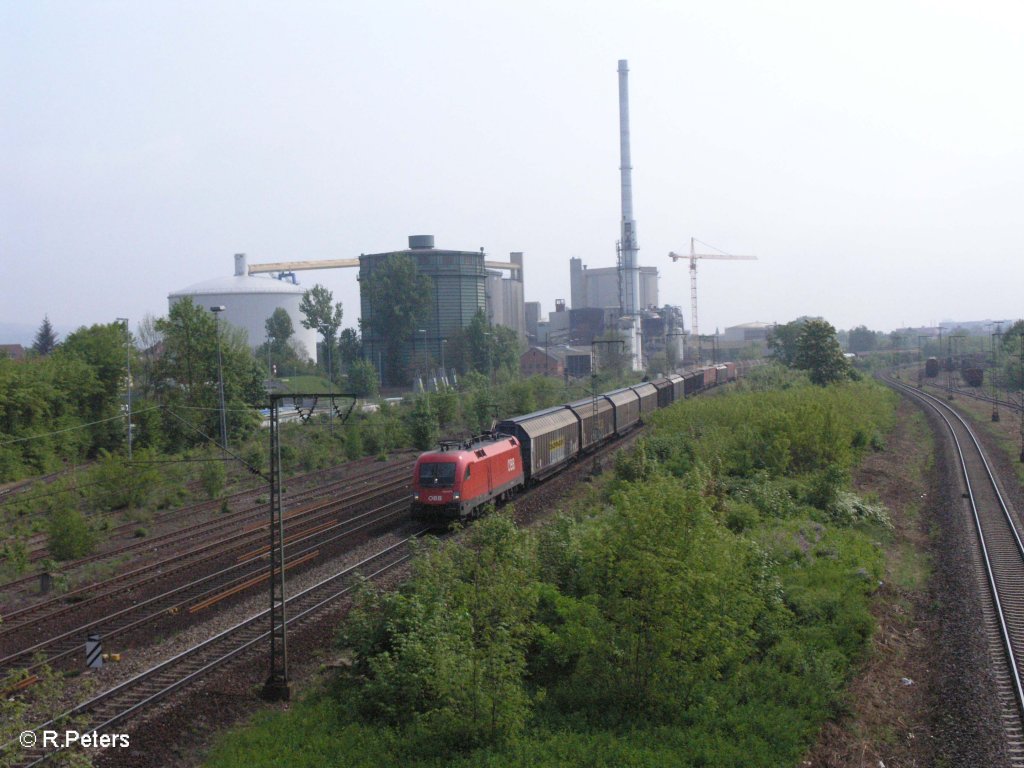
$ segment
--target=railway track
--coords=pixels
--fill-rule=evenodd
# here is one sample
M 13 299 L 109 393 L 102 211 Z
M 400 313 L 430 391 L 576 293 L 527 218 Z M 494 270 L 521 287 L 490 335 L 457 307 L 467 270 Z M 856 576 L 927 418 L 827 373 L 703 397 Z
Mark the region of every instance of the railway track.
M 260 525 L 223 540 L 208 543 L 196 550 L 196 558 L 178 557 L 123 575 L 129 578 L 117 583 L 108 582 L 107 589 L 72 604 L 58 604 L 43 612 L 43 603 L 13 616 L 11 625 L 3 624 L 1 638 L 7 638 L 0 664 L 0 673 L 23 667 L 30 671 L 45 662 L 51 665 L 81 661 L 84 638 L 89 634 L 100 634 L 105 638 L 120 637 L 170 615 L 187 617 L 266 584 L 266 524 Z M 290 552 L 286 568 L 299 567 L 314 561 L 320 562 L 336 552 L 351 537 L 405 516 L 408 504 L 407 480 L 387 482 L 337 501 L 329 501 L 291 515 L 285 537 Z M 199 566 L 228 561 L 227 565 L 197 576 Z M 140 587 L 161 584 L 155 593 L 144 597 Z
M 926 381 L 924 385 L 938 391 L 945 392 L 951 391 L 956 394 L 965 396 L 1002 407 L 1012 411 L 1020 411 L 1022 408 L 1021 403 L 1013 400 L 1006 400 L 999 398 L 994 398 L 979 391 L 979 388 L 965 388 L 958 386 L 954 386 L 951 388 L 934 381 Z
M 75 729 L 83 733 L 109 733 L 113 727 L 211 672 L 247 655 L 248 651 L 268 639 L 266 610 L 168 660 L 35 728 L 36 733 L 73 719 Z M 411 557 L 405 549 L 410 541 L 428 532 L 431 527 L 424 527 L 407 538 L 303 592 L 288 599 L 289 626 L 308 620 L 350 591 L 353 577 L 359 572 L 370 578 L 387 572 Z M 523 494 L 516 502 L 533 510 L 526 514 L 527 519 L 536 517 L 551 509 L 550 502 L 564 486 L 572 485 L 585 475 L 598 471 L 598 465 L 623 445 L 632 442 L 643 430 L 636 429 L 626 436 L 603 447 L 537 488 Z M 53 756 L 52 750 L 17 750 L 17 765 L 37 765 Z M 289 563 L 315 551 L 315 544 L 300 550 L 298 541 L 289 544 Z M 407 499 L 402 499 L 400 511 L 403 518 L 407 511 Z M 10 744 L 0 746 L 1 751 L 18 745 Z
M 220 668 L 246 656 L 269 638 L 269 610 L 264 610 L 220 633 L 67 711 L 63 714 L 33 728 L 37 745 L 43 744 L 42 733 L 48 730 L 63 730 L 65 722 L 73 722 L 80 733 L 109 733 L 110 729 L 127 718 L 152 706 L 169 695 Z M 288 627 L 292 629 L 324 612 L 351 591 L 359 577 L 376 578 L 410 559 L 409 543 L 427 532 L 429 528 L 422 528 L 398 542 L 288 598 L 286 602 Z M 11 765 L 36 766 L 51 758 L 60 750 L 52 747 L 21 748 L 16 740 L 0 746 L 0 754 L 13 754 L 15 758 Z
M 1011 511 L 1000 490 L 998 480 L 976 435 L 965 419 L 944 400 L 890 378 L 884 378 L 887 384 L 935 413 L 950 431 L 961 473 L 967 510 L 973 519 L 978 538 L 978 576 L 985 587 L 978 591 L 983 597 L 986 633 L 996 689 L 994 693 L 1000 704 L 1001 718 L 1010 764 L 1015 767 L 1024 767 L 1024 596 L 1024 544 L 1016 515 Z
M 158 552 L 176 549 L 195 541 L 209 540 L 224 532 L 235 531 L 251 522 L 267 518 L 268 502 L 258 502 L 259 495 L 267 493 L 266 487 L 239 492 L 223 499 L 219 499 L 174 512 L 179 517 L 197 514 L 216 508 L 229 499 L 237 511 L 157 536 L 138 540 L 116 549 L 88 556 L 67 564 L 64 570 L 71 571 L 92 563 L 140 554 L 152 555 Z M 302 488 L 287 495 L 286 504 L 290 506 L 322 497 L 336 491 L 348 493 L 354 483 L 366 484 L 394 474 L 395 465 L 390 464 L 384 467 L 375 462 L 368 465 L 368 473 L 336 479 L 325 484 Z M 9 625 L 20 614 L 36 610 L 38 606 L 81 601 L 82 596 L 94 592 L 99 584 L 88 584 L 38 604 L 24 608 L 3 611 L 4 624 L 0 626 L 0 636 L 4 633 L 4 626 Z M 0 585 L 0 590 L 27 589 L 38 581 L 38 575 L 34 574 Z M 320 472 L 290 478 L 290 483 L 316 477 Z M 149 567 L 159 567 L 163 563 L 152 563 Z M 177 554 L 171 561 L 179 559 Z

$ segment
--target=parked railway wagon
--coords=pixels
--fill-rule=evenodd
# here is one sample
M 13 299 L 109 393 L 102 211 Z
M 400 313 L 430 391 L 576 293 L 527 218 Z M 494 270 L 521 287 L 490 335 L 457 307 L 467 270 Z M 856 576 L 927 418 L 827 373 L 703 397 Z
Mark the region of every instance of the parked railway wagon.
M 964 379 L 968 386 L 975 387 L 981 387 L 983 384 L 983 369 L 976 367 L 969 368 L 966 368 L 963 372 Z
M 501 421 L 496 427 L 499 432 L 513 435 L 522 443 L 523 462 L 526 482 L 535 482 L 558 471 L 575 458 L 580 451 L 580 420 L 572 410 L 562 405 L 522 416 L 515 417 Z
M 935 357 L 929 357 L 926 362 L 925 367 L 925 376 L 932 378 L 937 377 L 939 373 L 939 360 Z
M 594 449 L 615 433 L 613 404 L 602 395 L 579 400 L 565 406 L 574 412 L 580 423 L 580 446 L 583 453 Z
M 526 481 L 520 439 L 506 434 L 490 434 L 462 442 L 443 442 L 440 450 L 421 454 L 414 468 L 411 514 L 414 519 L 460 520 L 471 516 L 490 501 L 500 501 L 522 488 Z
M 614 407 L 615 419 L 615 434 L 621 436 L 637 426 L 640 420 L 640 403 L 638 394 L 631 388 L 625 387 L 605 394 L 604 397 L 608 399 Z
M 637 395 L 640 401 L 639 416 L 641 422 L 651 413 L 658 409 L 658 390 L 651 382 L 645 382 L 630 387 Z

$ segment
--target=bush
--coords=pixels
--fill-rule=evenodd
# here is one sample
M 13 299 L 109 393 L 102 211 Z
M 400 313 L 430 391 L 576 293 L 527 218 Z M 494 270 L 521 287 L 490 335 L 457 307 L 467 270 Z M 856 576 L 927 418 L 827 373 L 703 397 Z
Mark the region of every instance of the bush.
M 79 511 L 66 504 L 60 504 L 50 514 L 48 528 L 49 537 L 48 548 L 52 557 L 60 561 L 64 561 L 83 557 L 91 553 L 95 544 L 95 535 L 90 528 L 86 519 Z
M 217 498 L 224 492 L 227 476 L 225 464 L 216 453 L 211 453 L 201 466 L 200 477 L 201 486 L 208 499 L 212 500 Z

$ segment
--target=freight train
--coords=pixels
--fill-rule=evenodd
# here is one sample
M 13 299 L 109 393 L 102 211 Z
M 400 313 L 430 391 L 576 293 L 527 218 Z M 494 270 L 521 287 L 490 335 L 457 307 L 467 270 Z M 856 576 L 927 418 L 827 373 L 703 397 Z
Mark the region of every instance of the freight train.
M 493 432 L 463 441 L 443 441 L 438 450 L 421 454 L 414 467 L 411 512 L 414 519 L 443 520 L 464 520 L 477 514 L 486 504 L 505 500 L 526 487 L 546 479 L 609 441 L 627 434 L 641 424 L 650 413 L 715 386 L 736 380 L 738 373 L 736 363 L 724 363 L 666 377 L 500 421 Z

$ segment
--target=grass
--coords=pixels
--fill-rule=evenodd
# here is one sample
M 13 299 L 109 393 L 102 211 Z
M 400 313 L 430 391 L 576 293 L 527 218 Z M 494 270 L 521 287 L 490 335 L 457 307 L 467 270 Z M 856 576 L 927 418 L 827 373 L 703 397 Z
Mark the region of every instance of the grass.
M 312 375 L 301 375 L 292 377 L 278 379 L 279 383 L 285 388 L 287 392 L 315 394 L 313 393 L 326 393 L 331 391 L 331 386 L 330 381 L 323 377 Z M 336 384 L 334 390 L 339 391 Z

